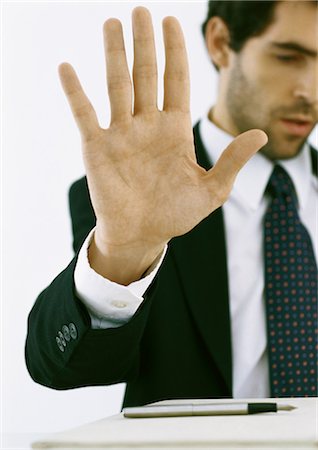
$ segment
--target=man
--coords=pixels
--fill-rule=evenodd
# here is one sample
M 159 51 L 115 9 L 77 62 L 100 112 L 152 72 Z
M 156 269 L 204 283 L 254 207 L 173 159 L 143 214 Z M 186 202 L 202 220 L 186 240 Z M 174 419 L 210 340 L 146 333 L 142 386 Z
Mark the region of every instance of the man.
M 38 298 L 30 314 L 26 353 L 27 364 L 33 380 L 57 389 L 127 382 L 124 406 L 131 406 L 169 398 L 299 396 L 317 395 L 317 270 L 312 240 L 316 246 L 314 206 L 317 196 L 316 152 L 305 142 L 317 120 L 317 46 L 316 2 L 216 2 L 209 2 L 209 12 L 204 31 L 208 52 L 221 77 L 217 103 L 194 129 L 196 163 L 189 110 L 189 86 L 185 49 L 180 27 L 174 18 L 166 18 L 163 23 L 166 58 L 163 112 L 157 109 L 157 76 L 151 19 L 146 8 L 136 8 L 133 13 L 134 55 L 133 82 L 135 107 L 131 113 L 132 87 L 127 65 L 120 22 L 111 18 L 104 25 L 108 89 L 111 107 L 111 123 L 107 130 L 100 129 L 94 110 L 82 90 L 75 72 L 69 64 L 60 65 L 61 81 L 81 133 L 87 178 L 79 180 L 71 187 L 70 198 L 76 256 L 70 264 Z M 261 146 L 261 151 L 250 159 L 238 176 L 229 196 L 237 172 Z

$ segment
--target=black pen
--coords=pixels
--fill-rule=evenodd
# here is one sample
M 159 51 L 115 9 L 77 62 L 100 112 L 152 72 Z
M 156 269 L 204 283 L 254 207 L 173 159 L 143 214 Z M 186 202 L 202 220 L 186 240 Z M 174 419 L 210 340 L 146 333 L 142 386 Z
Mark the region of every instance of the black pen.
M 207 416 L 230 415 L 243 415 L 283 411 L 290 411 L 296 409 L 296 407 L 290 405 L 273 403 L 206 403 L 196 404 L 188 403 L 186 404 L 156 405 L 150 405 L 139 407 L 129 407 L 123 409 L 123 416 L 129 418 L 142 418 L 194 416 Z

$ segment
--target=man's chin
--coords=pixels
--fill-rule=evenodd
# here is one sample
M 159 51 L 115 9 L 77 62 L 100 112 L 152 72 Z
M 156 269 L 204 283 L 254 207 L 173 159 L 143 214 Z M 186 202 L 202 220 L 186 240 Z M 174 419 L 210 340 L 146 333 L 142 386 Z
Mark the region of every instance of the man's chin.
M 260 151 L 262 154 L 272 161 L 290 159 L 296 157 L 301 151 L 305 143 L 307 138 L 299 140 L 301 139 L 294 140 L 296 139 L 286 140 L 287 139 L 281 140 L 274 140 L 269 137 L 269 141 Z

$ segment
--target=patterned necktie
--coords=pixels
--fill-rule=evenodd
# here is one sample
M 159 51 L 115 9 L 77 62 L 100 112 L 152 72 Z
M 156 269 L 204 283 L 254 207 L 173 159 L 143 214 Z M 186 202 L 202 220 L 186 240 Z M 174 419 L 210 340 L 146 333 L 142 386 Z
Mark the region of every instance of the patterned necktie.
M 274 169 L 267 186 L 267 191 L 271 196 L 272 200 L 265 215 L 264 222 L 265 282 L 265 291 L 267 316 L 268 348 L 270 371 L 271 393 L 272 397 L 318 396 L 317 364 L 318 360 L 318 337 L 317 312 L 318 308 L 317 291 L 317 266 L 310 237 L 305 227 L 300 221 L 297 209 L 297 198 L 292 181 L 284 169 L 277 165 Z

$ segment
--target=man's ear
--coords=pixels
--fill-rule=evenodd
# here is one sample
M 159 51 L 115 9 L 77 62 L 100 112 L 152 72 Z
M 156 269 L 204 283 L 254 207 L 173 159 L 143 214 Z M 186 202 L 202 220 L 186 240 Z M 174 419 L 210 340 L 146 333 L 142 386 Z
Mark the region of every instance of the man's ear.
M 230 48 L 229 46 L 230 42 L 230 34 L 227 26 L 223 20 L 219 17 L 216 16 L 211 18 L 208 22 L 206 26 L 205 38 L 206 44 L 210 57 L 213 62 L 219 69 L 227 66 L 229 62 Z

